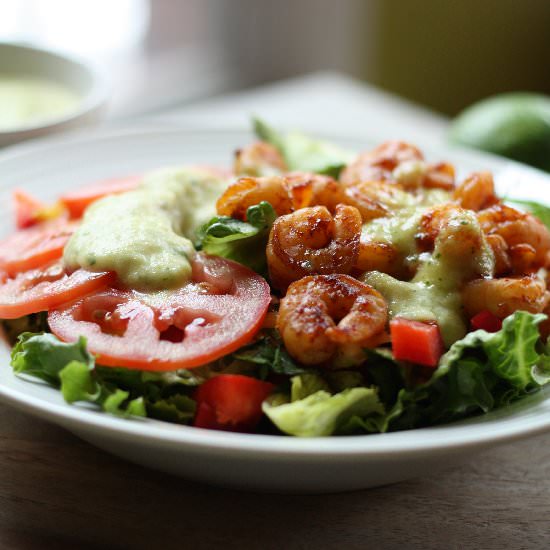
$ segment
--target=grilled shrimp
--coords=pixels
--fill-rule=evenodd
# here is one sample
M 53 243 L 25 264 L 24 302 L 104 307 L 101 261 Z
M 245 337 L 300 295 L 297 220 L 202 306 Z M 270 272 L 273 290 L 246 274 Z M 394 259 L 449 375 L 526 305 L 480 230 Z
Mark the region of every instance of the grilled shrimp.
M 472 281 L 465 286 L 462 293 L 463 304 L 467 314 L 471 317 L 484 310 L 488 310 L 496 316 L 503 319 L 517 310 L 524 310 L 534 313 L 540 313 L 546 308 L 550 299 L 550 294 L 547 290 L 545 281 L 533 276 L 526 276 L 517 278 L 508 277 L 493 279 L 480 279 Z
M 259 177 L 243 177 L 228 187 L 224 194 L 219 198 L 216 206 L 218 214 L 245 220 L 247 208 L 265 200 L 273 206 L 278 215 L 288 214 L 301 208 L 316 206 L 324 206 L 333 214 L 338 204 L 344 204 L 357 207 L 364 222 L 388 214 L 388 208 L 384 203 L 394 204 L 397 200 L 396 193 L 402 192 L 396 185 L 393 193 L 387 188 L 391 185 L 382 182 L 348 187 L 328 176 L 306 173 L 293 173 L 285 176 Z
M 395 276 L 406 276 L 405 269 L 403 265 L 403 259 L 396 247 L 389 243 L 367 240 L 361 236 L 357 261 L 354 267 L 361 272 L 372 271 L 377 271 Z
M 235 174 L 245 176 L 271 176 L 278 175 L 287 171 L 286 164 L 280 152 L 273 146 L 265 142 L 259 141 L 235 152 L 234 169 Z
M 482 228 L 487 235 L 500 235 L 506 244 L 511 273 L 515 275 L 521 275 L 533 272 L 548 265 L 548 255 L 550 251 L 550 233 L 542 222 L 529 213 L 522 212 L 503 204 L 499 203 L 480 211 L 477 215 Z
M 469 257 L 476 255 L 482 247 L 486 245 L 485 238 L 474 213 L 453 203 L 432 207 L 421 219 L 419 231 L 416 237 L 418 245 L 424 250 L 433 250 L 437 240 L 438 253 L 443 254 L 447 257 L 454 257 L 459 261 L 463 262 Z
M 312 206 L 324 206 L 333 214 L 338 204 L 343 204 L 346 197 L 345 190 L 341 184 L 328 176 L 310 173 L 296 172 L 286 175 L 286 182 L 294 201 L 295 210 Z
M 427 164 L 422 154 L 415 146 L 399 141 L 389 141 L 370 151 L 362 154 L 344 170 L 339 180 L 346 185 L 352 185 L 362 182 L 387 181 L 400 184 L 407 190 L 415 190 L 421 188 L 429 189 L 434 188 L 449 190 L 454 189 L 455 173 L 453 165 L 446 163 Z
M 511 262 L 508 250 L 508 246 L 503 237 L 497 234 L 491 234 L 486 236 L 486 240 L 488 244 L 492 249 L 495 260 L 494 274 L 496 278 L 511 271 Z
M 257 204 L 263 201 L 269 202 L 275 210 L 278 215 L 282 215 L 292 212 L 294 208 L 292 198 L 287 187 L 285 178 L 275 176 L 271 177 L 262 177 L 258 178 L 248 177 L 239 178 L 236 182 L 230 185 L 216 203 L 217 214 L 245 220 L 246 216 L 246 212 L 249 207 Z
M 342 348 L 359 346 L 367 347 L 371 339 L 384 331 L 388 317 L 388 310 L 386 302 L 380 293 L 371 287 L 347 275 L 325 275 L 307 276 L 291 284 L 286 295 L 281 301 L 277 325 L 287 349 L 292 356 L 303 364 L 310 365 L 320 364 L 329 360 Z
M 479 172 L 472 174 L 461 183 L 455 190 L 453 194 L 453 198 L 458 204 L 464 208 L 478 211 L 489 207 L 498 202 L 495 192 L 493 177 L 490 172 Z
M 397 166 L 392 173 L 392 179 L 408 191 L 415 191 L 421 189 L 442 189 L 448 191 L 452 190 L 454 186 L 455 175 L 454 168 L 451 164 L 447 163 L 429 164 L 423 161 L 414 160 L 412 161 L 406 161 Z
M 446 162 L 431 164 L 427 165 L 423 178 L 419 183 L 419 186 L 428 189 L 434 189 L 453 190 L 455 186 L 455 170 L 453 165 Z
M 375 182 L 380 185 L 350 186 L 345 186 L 341 183 L 327 176 L 303 173 L 295 173 L 287 176 L 287 180 L 294 203 L 296 209 L 312 206 L 325 206 L 333 214 L 338 204 L 347 204 L 358 209 L 364 222 L 387 215 L 389 210 L 383 203 L 384 199 L 395 201 L 394 195 L 397 190 L 392 194 L 388 189 L 389 185 L 382 182 Z
M 402 163 L 408 161 L 423 161 L 423 154 L 415 146 L 399 141 L 389 141 L 382 144 L 373 150 L 363 153 L 353 162 L 345 168 L 340 177 L 340 181 L 347 185 L 352 185 L 359 182 L 370 181 L 385 181 L 393 179 L 393 170 Z
M 357 260 L 361 227 L 361 216 L 356 208 L 346 205 L 337 205 L 334 218 L 326 207 L 318 206 L 300 209 L 294 213 L 279 217 L 272 226 L 266 252 L 271 283 L 277 288 L 284 289 L 292 282 L 306 275 L 315 274 L 349 273 Z

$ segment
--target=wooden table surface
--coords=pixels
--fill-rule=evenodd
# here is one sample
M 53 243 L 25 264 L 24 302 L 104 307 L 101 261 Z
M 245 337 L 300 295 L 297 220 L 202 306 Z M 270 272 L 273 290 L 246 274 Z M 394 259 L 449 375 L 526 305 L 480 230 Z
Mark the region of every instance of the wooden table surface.
M 244 493 L 199 485 L 132 465 L 95 449 L 62 429 L 0 404 L 0 549 L 149 548 L 238 549 L 413 548 L 506 548 L 550 548 L 550 434 L 501 447 L 477 456 L 468 463 L 430 476 L 380 488 L 350 493 L 315 496 L 267 495 Z

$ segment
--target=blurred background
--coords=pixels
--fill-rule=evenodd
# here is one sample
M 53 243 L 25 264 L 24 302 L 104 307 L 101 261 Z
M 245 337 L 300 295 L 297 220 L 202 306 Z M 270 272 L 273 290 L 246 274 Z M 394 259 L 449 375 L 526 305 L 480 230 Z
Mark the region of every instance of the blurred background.
M 448 115 L 453 115 L 467 105 L 485 96 L 510 90 L 527 90 L 550 93 L 550 3 L 546 0 L 465 0 L 449 2 L 438 0 L 279 0 L 275 2 L 243 0 L 0 0 L 0 40 L 38 44 L 91 59 L 109 77 L 114 91 L 110 112 L 111 118 L 122 118 L 156 111 L 218 94 L 313 71 L 334 70 L 348 74 Z

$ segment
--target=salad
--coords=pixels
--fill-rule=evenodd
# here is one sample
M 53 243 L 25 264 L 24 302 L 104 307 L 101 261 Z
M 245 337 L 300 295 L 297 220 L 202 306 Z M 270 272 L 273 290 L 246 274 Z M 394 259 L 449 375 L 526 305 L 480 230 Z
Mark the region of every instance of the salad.
M 232 170 L 208 166 L 168 167 L 149 174 L 126 176 L 99 182 L 66 193 L 54 204 L 45 204 L 21 190 L 14 191 L 17 231 L 0 242 L 0 317 L 7 342 L 12 345 L 11 364 L 15 375 L 56 386 L 68 403 L 83 404 L 123 417 L 146 417 L 208 429 L 305 437 L 378 433 L 436 425 L 487 412 L 539 390 L 550 381 L 548 268 L 550 264 L 550 210 L 538 203 L 505 201 L 496 195 L 491 173 L 477 172 L 458 182 L 452 164 L 427 161 L 416 146 L 393 140 L 359 155 L 298 133 L 283 134 L 256 119 L 257 141 L 236 151 Z

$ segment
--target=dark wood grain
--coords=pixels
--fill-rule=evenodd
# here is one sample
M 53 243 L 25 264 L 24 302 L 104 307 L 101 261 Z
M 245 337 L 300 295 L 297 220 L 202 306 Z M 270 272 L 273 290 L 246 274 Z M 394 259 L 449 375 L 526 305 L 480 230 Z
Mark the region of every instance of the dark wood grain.
M 0 547 L 17 549 L 128 548 L 318 549 L 331 548 L 548 548 L 550 544 L 550 435 L 535 438 L 487 452 L 460 466 L 423 478 L 372 490 L 320 496 L 260 495 L 203 486 L 131 465 L 97 450 L 61 429 L 1 405 L 0 450 Z

